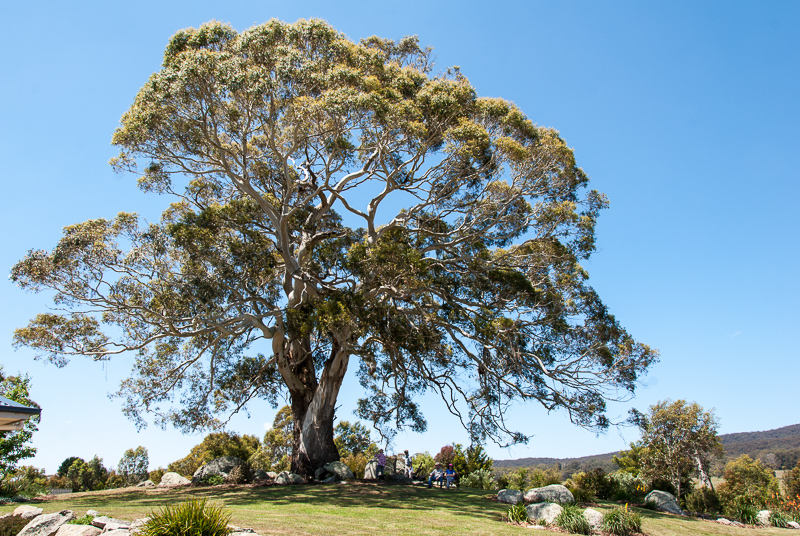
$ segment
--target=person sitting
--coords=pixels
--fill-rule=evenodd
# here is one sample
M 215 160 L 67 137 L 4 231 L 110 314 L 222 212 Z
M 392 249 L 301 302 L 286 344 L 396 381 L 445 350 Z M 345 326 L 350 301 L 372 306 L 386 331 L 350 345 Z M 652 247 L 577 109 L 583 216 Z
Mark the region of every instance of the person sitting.
M 429 475 L 428 484 L 428 488 L 432 487 L 434 482 L 439 482 L 440 484 L 444 482 L 444 473 L 441 466 L 441 462 L 436 462 L 433 470 Z
M 457 487 L 457 483 L 458 475 L 454 468 L 452 463 L 450 463 L 447 468 L 444 472 L 444 476 L 446 483 L 447 490 L 450 488 L 451 484 Z

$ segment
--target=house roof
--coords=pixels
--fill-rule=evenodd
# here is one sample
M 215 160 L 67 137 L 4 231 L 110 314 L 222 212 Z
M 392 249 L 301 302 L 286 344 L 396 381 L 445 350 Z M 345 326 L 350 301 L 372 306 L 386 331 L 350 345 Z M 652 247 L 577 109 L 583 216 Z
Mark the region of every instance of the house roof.
M 0 396 L 0 430 L 21 430 L 25 421 L 34 416 L 40 415 L 41 409 L 39 408 L 29 407 L 2 396 Z

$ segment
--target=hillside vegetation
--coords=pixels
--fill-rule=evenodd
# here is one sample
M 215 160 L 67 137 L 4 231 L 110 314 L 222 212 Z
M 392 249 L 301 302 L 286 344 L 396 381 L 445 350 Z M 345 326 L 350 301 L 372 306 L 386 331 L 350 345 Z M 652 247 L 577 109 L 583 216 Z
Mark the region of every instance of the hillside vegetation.
M 747 453 L 751 458 L 765 460 L 776 469 L 790 469 L 795 466 L 800 456 L 800 423 L 772 430 L 719 435 L 727 458 L 731 460 Z M 524 467 L 550 466 L 559 466 L 565 478 L 575 472 L 597 468 L 601 468 L 608 472 L 618 469 L 611 460 L 618 452 L 607 453 L 576 458 L 552 458 L 548 457 L 532 458 L 523 458 L 512 460 L 493 460 L 496 472 L 501 473 Z M 773 454 L 774 460 L 768 456 Z

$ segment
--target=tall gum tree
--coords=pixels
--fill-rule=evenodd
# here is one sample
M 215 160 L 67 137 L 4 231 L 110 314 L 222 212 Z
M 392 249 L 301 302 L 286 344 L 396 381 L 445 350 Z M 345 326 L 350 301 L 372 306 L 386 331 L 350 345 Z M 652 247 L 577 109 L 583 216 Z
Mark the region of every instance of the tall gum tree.
M 358 402 L 358 413 L 387 435 L 407 425 L 420 432 L 427 426 L 414 397 L 428 389 L 438 393 L 476 440 L 492 439 L 502 444 L 525 441 L 528 434 L 508 428 L 504 411 L 514 401 L 537 400 L 549 410 L 563 408 L 578 425 L 604 429 L 606 400 L 628 396 L 657 354 L 624 331 L 590 286 L 580 262 L 593 252 L 595 219 L 607 202 L 601 193 L 585 190 L 588 180 L 557 131 L 532 124 L 510 101 L 480 97 L 457 68 L 434 75 L 429 50 L 420 47 L 415 37 L 394 41 L 374 37 L 354 43 L 322 21 L 272 22 L 239 33 L 217 22 L 178 32 L 168 43 L 162 66 L 141 89 L 112 139 L 121 151 L 112 166 L 138 175 L 139 188 L 174 198 L 158 224 L 140 224 L 135 213 L 69 226 L 53 251 L 32 251 L 12 269 L 12 279 L 25 289 L 54 291 L 58 311 L 40 315 L 14 334 L 16 344 L 36 348 L 38 356 L 63 366 L 73 354 L 104 360 L 121 353 L 135 353 L 133 375 L 120 386 L 126 414 L 140 424 L 148 411 L 159 424 L 186 430 L 222 426 L 219 416 L 242 410 L 253 398 L 271 403 L 288 394 L 294 419 L 292 469 L 305 475 L 338 456 L 333 439 L 334 412 L 340 388 L 352 359 L 368 396 Z

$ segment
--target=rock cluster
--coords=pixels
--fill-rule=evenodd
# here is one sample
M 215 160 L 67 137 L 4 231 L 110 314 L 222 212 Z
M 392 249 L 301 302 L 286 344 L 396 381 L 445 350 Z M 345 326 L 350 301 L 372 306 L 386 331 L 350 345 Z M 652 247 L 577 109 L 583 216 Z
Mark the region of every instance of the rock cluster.
M 16 508 L 11 515 L 18 515 L 31 520 L 16 536 L 135 536 L 142 526 L 147 522 L 147 518 L 136 519 L 132 521 L 122 520 L 100 515 L 96 510 L 88 510 L 86 515 L 93 518 L 91 525 L 84 525 L 66 524 L 77 516 L 69 510 L 48 514 L 43 514 L 43 509 L 25 505 Z M 253 529 L 229 525 L 232 531 L 230 536 L 258 536 Z

